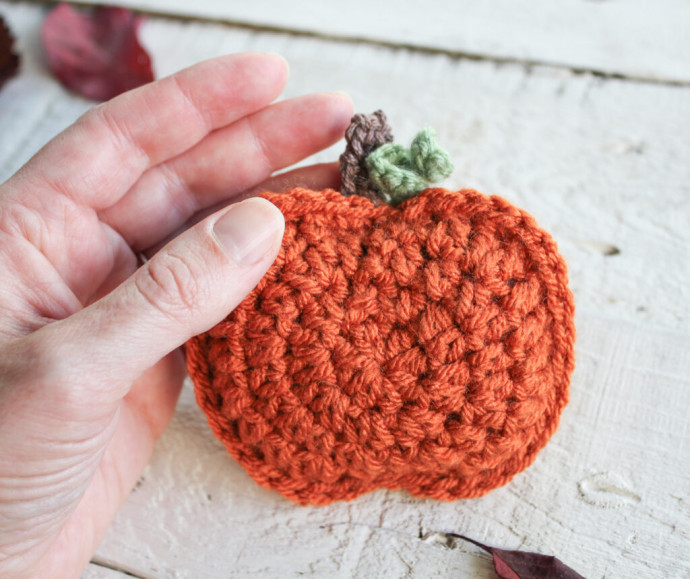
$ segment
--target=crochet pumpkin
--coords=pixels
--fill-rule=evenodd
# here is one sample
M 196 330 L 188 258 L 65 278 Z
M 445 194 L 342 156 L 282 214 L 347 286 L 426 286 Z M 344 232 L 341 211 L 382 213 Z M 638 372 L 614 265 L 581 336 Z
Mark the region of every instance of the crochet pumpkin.
M 569 379 L 574 363 L 573 297 L 567 286 L 566 267 L 551 237 L 539 228 L 532 217 L 499 197 L 488 197 L 474 191 L 427 188 L 396 206 L 379 202 L 383 199 L 397 203 L 428 177 L 447 173 L 449 162 L 434 145 L 432 133 L 422 133 L 409 150 L 393 145 L 383 114 L 356 115 L 347 134 L 348 149 L 341 159 L 344 192 L 297 189 L 282 194 L 262 193 L 283 212 L 287 226 L 278 259 L 252 293 L 219 325 L 187 343 L 188 370 L 195 384 L 196 397 L 218 439 L 257 482 L 299 503 L 319 505 L 350 499 L 377 488 L 406 489 L 411 495 L 447 500 L 479 496 L 505 483 L 530 464 L 553 433 L 568 398 Z

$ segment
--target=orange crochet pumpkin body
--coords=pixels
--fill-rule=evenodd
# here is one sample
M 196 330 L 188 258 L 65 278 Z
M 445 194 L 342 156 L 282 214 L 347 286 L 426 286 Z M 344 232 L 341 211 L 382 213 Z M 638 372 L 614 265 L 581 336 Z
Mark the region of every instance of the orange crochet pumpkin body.
M 364 197 L 344 197 L 339 192 L 296 189 L 284 194 L 264 193 L 285 215 L 286 227 L 282 248 L 276 262 L 258 286 L 227 319 L 207 333 L 193 338 L 187 345 L 188 367 L 195 384 L 197 399 L 216 435 L 257 482 L 305 505 L 352 499 L 375 488 L 405 489 L 414 495 L 446 500 L 478 496 L 505 483 L 530 464 L 552 434 L 567 400 L 569 379 L 574 363 L 573 300 L 567 285 L 566 268 L 553 240 L 526 214 L 502 199 L 467 190 L 428 189 L 398 207 L 376 206 Z

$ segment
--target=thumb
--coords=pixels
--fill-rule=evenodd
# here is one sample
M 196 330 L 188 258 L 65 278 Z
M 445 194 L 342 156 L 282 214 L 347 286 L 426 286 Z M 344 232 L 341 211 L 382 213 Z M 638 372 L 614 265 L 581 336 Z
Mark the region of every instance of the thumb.
M 82 375 L 88 374 L 88 389 L 105 387 L 106 398 L 124 396 L 131 382 L 166 355 L 195 335 L 207 330 L 227 316 L 257 284 L 275 259 L 279 249 L 284 229 L 283 216 L 275 206 L 263 198 L 252 198 L 236 204 L 207 218 L 168 244 L 125 282 L 102 299 L 69 318 L 46 326 L 42 330 L 57 333 L 55 337 L 61 341 L 60 358 L 72 361 L 72 367 L 83 368 Z

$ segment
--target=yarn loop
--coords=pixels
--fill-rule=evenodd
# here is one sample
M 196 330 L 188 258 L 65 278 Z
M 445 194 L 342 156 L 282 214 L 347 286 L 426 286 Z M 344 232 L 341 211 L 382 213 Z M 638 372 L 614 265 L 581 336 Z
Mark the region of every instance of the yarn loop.
M 431 128 L 425 128 L 419 132 L 413 140 L 409 149 L 399 144 L 390 143 L 384 144 L 373 150 L 365 159 L 370 181 L 386 203 L 394 206 L 412 197 L 430 185 L 443 179 L 450 175 L 453 169 L 453 165 L 447 152 L 438 145 L 435 131 Z
M 378 110 L 371 115 L 359 114 L 354 115 L 345 133 L 346 148 L 339 160 L 340 170 L 342 180 L 341 192 L 344 196 L 359 195 L 369 199 L 377 205 L 380 201 L 378 192 L 372 188 L 370 181 L 366 164 L 366 158 L 374 150 L 382 145 L 393 141 L 392 131 L 388 123 L 384 111 Z

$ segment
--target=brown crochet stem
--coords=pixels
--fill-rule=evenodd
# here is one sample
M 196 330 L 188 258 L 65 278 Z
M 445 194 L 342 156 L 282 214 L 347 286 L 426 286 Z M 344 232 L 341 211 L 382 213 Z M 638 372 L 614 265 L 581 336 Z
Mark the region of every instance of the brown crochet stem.
M 341 192 L 344 196 L 359 195 L 369 199 L 378 205 L 383 201 L 377 191 L 371 187 L 365 162 L 365 158 L 375 149 L 382 145 L 393 141 L 393 136 L 385 114 L 380 109 L 370 115 L 358 114 L 354 115 L 345 134 L 347 145 L 345 151 L 340 157 L 340 169 L 342 181 Z

